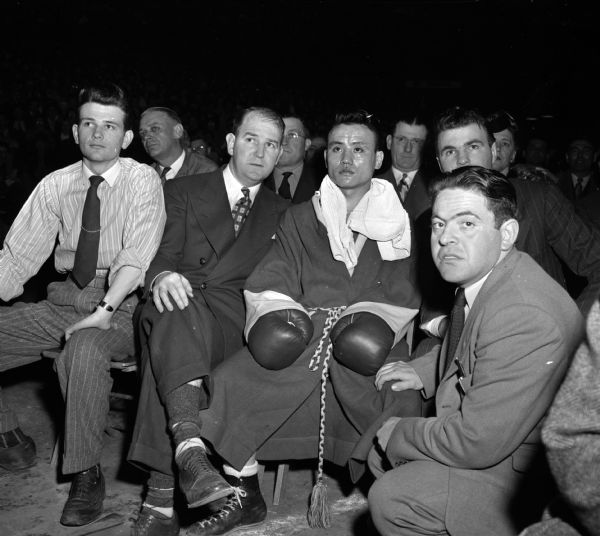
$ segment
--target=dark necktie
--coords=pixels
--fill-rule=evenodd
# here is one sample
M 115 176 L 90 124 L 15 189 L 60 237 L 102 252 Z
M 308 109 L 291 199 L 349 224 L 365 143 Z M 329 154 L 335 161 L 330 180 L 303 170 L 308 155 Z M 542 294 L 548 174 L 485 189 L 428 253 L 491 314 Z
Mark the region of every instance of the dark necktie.
M 450 317 L 448 332 L 448 341 L 447 348 L 444 371 L 448 370 L 448 368 L 453 360 L 464 325 L 465 319 L 465 311 L 466 299 L 463 287 L 459 287 L 456 293 L 454 303 Z
M 283 172 L 282 175 L 282 182 L 278 190 L 278 194 L 285 199 L 291 199 L 291 193 L 289 181 L 289 177 L 294 173 L 290 172 Z
M 232 210 L 232 214 L 234 223 L 234 230 L 236 239 L 246 219 L 250 210 L 252 202 L 249 196 L 249 190 L 246 186 L 241 189 L 243 197 L 239 199 L 235 205 Z
M 164 188 L 167 178 L 166 177 L 167 173 L 171 170 L 171 168 L 167 166 L 168 167 L 164 167 L 160 175 L 161 183 Z
M 579 177 L 576 180 L 575 188 L 574 189 L 575 199 L 578 199 L 581 195 L 583 191 L 583 179 Z
M 92 176 L 89 178 L 90 184 L 86 196 L 83 208 L 82 219 L 82 225 L 76 250 L 72 276 L 79 288 L 83 288 L 95 277 L 98 258 L 98 251 L 100 239 L 100 201 L 97 194 L 98 185 L 104 180 L 102 176 Z
M 403 203 L 404 201 L 409 188 L 408 185 L 407 181 L 408 175 L 407 173 L 403 172 L 399 183 L 397 187 L 400 198 Z

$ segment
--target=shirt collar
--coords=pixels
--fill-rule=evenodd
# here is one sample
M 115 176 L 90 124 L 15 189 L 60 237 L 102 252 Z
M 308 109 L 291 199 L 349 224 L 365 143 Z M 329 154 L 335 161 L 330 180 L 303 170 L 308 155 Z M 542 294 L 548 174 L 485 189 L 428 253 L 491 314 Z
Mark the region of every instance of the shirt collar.
M 108 170 L 101 175 L 106 183 L 112 188 L 115 184 L 121 170 L 120 159 L 117 159 L 114 165 Z M 95 174 L 82 162 L 82 172 L 83 178 L 87 181 L 89 181 L 89 178 Z
M 223 170 L 224 181 L 231 209 L 235 204 L 243 195 L 241 191 L 244 185 L 240 183 L 233 173 L 230 167 L 229 163 Z M 248 187 L 249 191 L 249 197 L 253 203 L 262 183 Z
M 408 172 L 399 170 L 396 168 L 392 166 L 392 171 L 395 178 L 397 184 L 398 184 L 402 177 L 403 173 L 406 173 L 407 176 L 405 180 L 407 184 L 408 187 L 410 187 L 418 170 L 418 169 L 413 170 Z
M 489 276 L 492 270 L 486 274 L 486 275 L 476 282 L 464 288 L 467 310 L 470 311 L 475 300 L 482 287 Z
M 169 166 L 170 168 L 166 176 L 166 179 L 169 180 L 175 177 L 181 168 L 185 159 L 186 153 L 183 149 L 181 155 Z M 159 176 L 161 173 L 165 166 L 161 166 L 159 163 Z

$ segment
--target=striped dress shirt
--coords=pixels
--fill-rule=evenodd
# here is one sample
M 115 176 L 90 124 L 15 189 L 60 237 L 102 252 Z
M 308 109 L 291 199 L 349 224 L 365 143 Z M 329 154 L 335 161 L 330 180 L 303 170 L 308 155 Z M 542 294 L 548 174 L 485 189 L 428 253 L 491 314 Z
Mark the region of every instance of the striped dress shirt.
M 7 301 L 21 294 L 25 282 L 35 275 L 54 249 L 58 237 L 55 253 L 55 266 L 58 272 L 65 273 L 72 270 L 80 232 L 83 206 L 92 173 L 81 161 L 48 175 L 38 184 L 19 213 L 6 237 L 3 248 L 0 252 L 0 298 Z M 158 248 L 166 219 L 163 193 L 159 177 L 152 168 L 129 158 L 120 158 L 112 168 L 102 175 L 105 180 L 98 186 L 98 194 L 101 204 L 101 232 L 96 276 L 108 276 L 109 286 L 121 266 L 132 266 L 141 269 L 137 284 L 143 284 L 145 273 Z

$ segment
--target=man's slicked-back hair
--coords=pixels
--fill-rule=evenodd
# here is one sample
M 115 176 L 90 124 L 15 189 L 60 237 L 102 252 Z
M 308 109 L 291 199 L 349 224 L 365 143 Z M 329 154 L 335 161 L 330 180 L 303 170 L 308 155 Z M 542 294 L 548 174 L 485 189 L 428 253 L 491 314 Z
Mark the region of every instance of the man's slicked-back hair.
M 86 87 L 81 89 L 78 96 L 78 110 L 86 103 L 96 103 L 109 106 L 111 105 L 120 108 L 124 113 L 124 126 L 126 130 L 130 129 L 130 111 L 128 99 L 123 89 L 114 83 L 106 82 L 108 83 L 101 83 Z
M 177 123 L 183 124 L 182 120 L 178 113 L 174 110 L 170 108 L 166 107 L 154 106 L 156 107 L 150 107 L 146 109 L 141 113 L 140 117 L 147 113 L 154 112 L 162 112 Z
M 430 128 L 431 118 L 426 110 L 420 107 L 404 107 L 396 111 L 391 117 L 392 122 L 388 126 L 388 130 L 389 134 L 394 135 L 396 127 L 400 122 L 406 123 L 408 125 L 423 125 L 429 132 Z
M 333 124 L 330 129 L 329 133 L 336 127 L 340 125 L 356 124 L 363 125 L 369 129 L 375 135 L 375 149 L 380 151 L 380 128 L 381 130 L 380 122 L 374 114 L 371 114 L 364 110 L 357 110 L 348 112 L 338 113 L 335 117 Z
M 486 198 L 487 205 L 494 215 L 496 229 L 500 227 L 502 223 L 509 219 L 518 219 L 518 212 L 516 192 L 510 181 L 502 174 L 494 170 L 476 166 L 465 166 L 456 169 L 444 175 L 432 184 L 431 188 L 432 202 L 436 200 L 439 193 L 445 189 L 456 188 L 478 192 Z
M 489 144 L 493 144 L 495 140 L 492 133 L 489 131 L 486 119 L 478 110 L 465 108 L 459 106 L 455 106 L 444 111 L 438 116 L 435 122 L 435 140 L 437 140 L 441 132 L 467 126 L 471 124 L 476 124 L 482 128 L 487 133 Z
M 238 136 L 240 127 L 248 115 L 255 114 L 264 120 L 275 124 L 279 128 L 281 135 L 279 142 L 282 142 L 285 128 L 285 125 L 281 116 L 271 108 L 265 107 L 248 107 L 238 111 L 233 120 L 231 132 L 236 136 Z
M 489 132 L 493 134 L 507 130 L 512 134 L 515 146 L 519 146 L 521 142 L 519 132 L 519 125 L 513 116 L 505 110 L 497 110 L 487 116 L 486 121 Z

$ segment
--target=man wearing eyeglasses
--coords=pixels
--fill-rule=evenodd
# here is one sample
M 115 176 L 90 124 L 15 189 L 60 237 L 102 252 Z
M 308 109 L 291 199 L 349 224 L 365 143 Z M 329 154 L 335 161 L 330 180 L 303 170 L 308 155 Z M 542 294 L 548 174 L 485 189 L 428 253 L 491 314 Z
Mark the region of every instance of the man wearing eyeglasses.
M 313 168 L 305 162 L 306 153 L 311 144 L 309 133 L 302 119 L 296 116 L 284 116 L 285 131 L 282 145 L 283 151 L 280 159 L 272 174 L 265 181 L 265 185 L 286 199 L 290 199 L 292 204 L 297 204 L 311 199 L 319 184 L 321 178 L 317 176 Z

